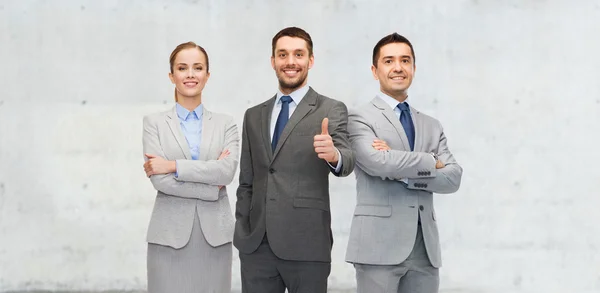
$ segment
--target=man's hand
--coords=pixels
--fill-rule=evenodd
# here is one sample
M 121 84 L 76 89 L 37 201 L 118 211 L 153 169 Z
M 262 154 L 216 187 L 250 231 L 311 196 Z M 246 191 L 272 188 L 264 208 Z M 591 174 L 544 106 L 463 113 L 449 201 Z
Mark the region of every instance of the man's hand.
M 445 164 L 443 163 L 439 160 L 437 160 L 436 163 L 436 169 L 440 169 L 445 167 Z
M 148 159 L 143 166 L 145 172 L 148 178 L 152 175 L 161 174 L 167 174 L 176 172 L 176 161 L 169 161 L 159 156 L 154 155 L 150 154 L 144 154 Z
M 378 139 L 374 139 L 374 141 L 372 145 L 373 148 L 377 150 L 391 150 L 391 148 L 389 147 L 385 141 Z M 440 169 L 445 167 L 445 164 L 443 163 L 439 160 L 437 160 L 436 163 L 436 169 Z
M 378 139 L 374 139 L 374 141 L 372 145 L 376 150 L 391 150 L 391 148 L 389 147 L 385 141 Z
M 322 122 L 322 130 L 320 135 L 314 136 L 314 145 L 315 151 L 318 155 L 318 157 L 327 161 L 332 165 L 337 165 L 339 159 L 337 151 L 333 143 L 333 141 L 328 131 L 328 118 L 324 118 Z
M 217 160 L 220 160 L 225 158 L 230 155 L 230 154 L 229 150 L 224 150 L 220 155 Z M 221 189 L 225 186 L 219 185 L 218 188 Z

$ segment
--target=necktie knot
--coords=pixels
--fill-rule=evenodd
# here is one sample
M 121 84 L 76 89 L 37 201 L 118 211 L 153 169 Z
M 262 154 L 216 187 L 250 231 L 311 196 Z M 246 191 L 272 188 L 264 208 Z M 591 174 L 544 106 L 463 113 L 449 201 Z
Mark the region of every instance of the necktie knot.
M 410 109 L 407 103 L 405 102 L 401 103 L 399 103 L 397 107 L 403 112 L 405 111 L 409 111 L 410 113 Z
M 282 96 L 280 99 L 282 103 L 290 103 L 292 100 L 293 99 L 289 96 Z

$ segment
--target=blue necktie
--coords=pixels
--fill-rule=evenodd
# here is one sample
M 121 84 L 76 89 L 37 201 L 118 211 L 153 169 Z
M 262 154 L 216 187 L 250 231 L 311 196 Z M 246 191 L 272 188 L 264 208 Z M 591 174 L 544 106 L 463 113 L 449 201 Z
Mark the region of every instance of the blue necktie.
M 409 142 L 410 148 L 412 152 L 414 150 L 414 146 L 415 134 L 414 125 L 411 118 L 409 105 L 405 102 L 403 103 L 399 103 L 397 107 L 400 109 L 401 113 L 400 117 L 400 121 L 403 127 Z
M 282 103 L 280 112 L 277 119 L 274 131 L 272 142 L 272 150 L 274 151 L 277 145 L 278 141 L 285 126 L 289 119 L 289 104 L 293 99 L 289 96 L 283 96 L 280 98 Z

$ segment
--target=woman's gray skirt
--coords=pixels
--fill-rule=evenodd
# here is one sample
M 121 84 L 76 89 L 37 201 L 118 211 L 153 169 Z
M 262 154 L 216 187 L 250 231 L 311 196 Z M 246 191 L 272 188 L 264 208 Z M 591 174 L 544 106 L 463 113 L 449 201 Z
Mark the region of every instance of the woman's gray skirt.
M 196 212 L 190 240 L 185 246 L 179 249 L 150 243 L 148 244 L 147 261 L 148 285 L 148 293 L 231 293 L 232 244 L 228 243 L 214 248 L 205 240 Z

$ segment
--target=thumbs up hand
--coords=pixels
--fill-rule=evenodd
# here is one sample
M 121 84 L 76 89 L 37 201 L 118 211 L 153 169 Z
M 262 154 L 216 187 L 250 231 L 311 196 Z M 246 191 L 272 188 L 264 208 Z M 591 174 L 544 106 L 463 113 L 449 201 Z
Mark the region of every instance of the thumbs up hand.
M 315 151 L 318 155 L 318 157 L 325 160 L 331 164 L 335 166 L 339 160 L 337 151 L 334 145 L 331 137 L 328 130 L 328 118 L 324 118 L 321 125 L 321 135 L 315 135 L 314 140 L 314 145 Z

